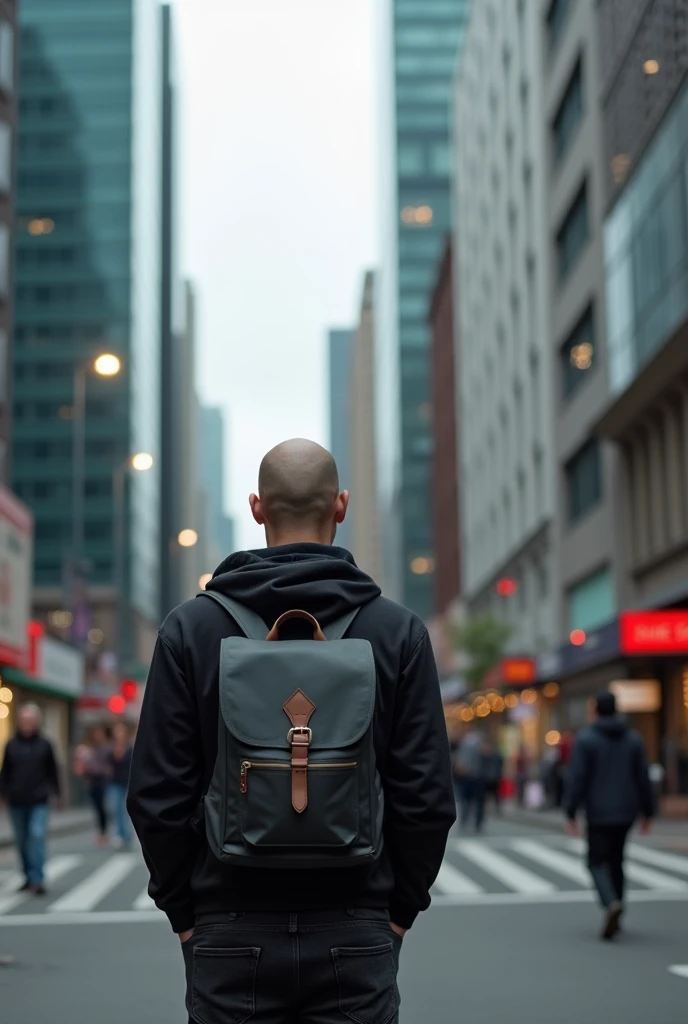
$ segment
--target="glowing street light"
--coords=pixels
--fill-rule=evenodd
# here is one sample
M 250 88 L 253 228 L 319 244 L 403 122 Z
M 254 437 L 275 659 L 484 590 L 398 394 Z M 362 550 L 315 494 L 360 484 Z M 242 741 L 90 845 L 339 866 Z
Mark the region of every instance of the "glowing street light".
M 145 472 L 151 470 L 154 465 L 154 458 L 149 452 L 141 452 L 132 456 L 130 460 L 131 468 L 138 472 Z
M 112 377 L 117 375 L 121 369 L 121 360 L 115 355 L 111 353 L 103 353 L 96 358 L 93 365 L 96 373 L 101 376 L 106 377 Z
M 179 532 L 177 539 L 178 543 L 181 547 L 188 548 L 194 547 L 198 542 L 198 534 L 196 530 L 189 528 L 185 528 Z

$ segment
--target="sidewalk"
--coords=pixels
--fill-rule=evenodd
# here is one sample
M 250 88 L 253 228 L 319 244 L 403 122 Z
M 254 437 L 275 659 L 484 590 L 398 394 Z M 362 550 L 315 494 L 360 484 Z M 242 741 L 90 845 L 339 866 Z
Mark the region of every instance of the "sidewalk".
M 537 810 L 531 810 L 519 807 L 512 803 L 504 803 L 504 818 L 517 824 L 530 825 L 563 833 L 565 818 L 563 812 L 555 809 Z M 651 838 L 664 848 L 688 853 L 688 818 L 677 819 L 659 818 L 654 823 Z
M 75 808 L 62 811 L 54 810 L 50 813 L 49 836 L 54 837 L 80 832 L 92 827 L 93 821 L 93 813 L 90 808 Z M 0 849 L 13 845 L 14 840 L 11 825 L 7 814 L 3 810 L 0 814 Z

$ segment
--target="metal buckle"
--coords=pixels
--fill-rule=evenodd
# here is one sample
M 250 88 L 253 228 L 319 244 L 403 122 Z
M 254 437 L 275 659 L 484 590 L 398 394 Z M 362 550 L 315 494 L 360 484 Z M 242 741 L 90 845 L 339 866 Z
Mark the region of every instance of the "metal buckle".
M 287 743 L 292 745 L 294 734 L 307 734 L 307 743 L 310 744 L 312 739 L 312 730 L 308 727 L 292 727 L 287 734 Z

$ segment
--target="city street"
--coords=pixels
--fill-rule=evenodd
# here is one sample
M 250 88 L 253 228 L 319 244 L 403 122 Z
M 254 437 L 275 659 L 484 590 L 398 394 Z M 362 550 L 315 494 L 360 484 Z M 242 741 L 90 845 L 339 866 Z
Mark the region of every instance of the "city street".
M 421 919 L 407 939 L 402 962 L 402 1024 L 493 1024 L 502 1020 L 514 1024 L 598 1024 L 612 1018 L 630 1024 L 676 1024 L 685 1012 L 688 988 L 688 857 L 645 843 L 633 843 L 629 863 L 631 904 L 625 933 L 612 945 L 598 941 L 599 913 L 587 892 L 587 879 L 575 843 L 544 829 L 491 821 L 484 838 L 454 837 L 436 889 L 433 909 Z M 70 1024 L 97 1018 L 100 1024 L 184 1024 L 182 964 L 177 941 L 145 896 L 146 872 L 139 855 L 94 850 L 88 835 L 55 840 L 51 849 L 49 897 L 41 902 L 17 894 L 10 851 L 0 854 L 0 955 L 14 954 L 16 965 L 0 969 L 0 1004 L 12 1009 L 8 1024 Z

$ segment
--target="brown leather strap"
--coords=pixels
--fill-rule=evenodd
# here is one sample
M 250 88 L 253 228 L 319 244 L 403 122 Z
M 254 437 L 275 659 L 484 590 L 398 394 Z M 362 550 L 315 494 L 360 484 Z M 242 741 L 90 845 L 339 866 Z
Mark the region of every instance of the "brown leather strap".
M 296 609 L 292 609 L 282 614 L 276 621 L 267 635 L 266 640 L 271 641 L 277 641 L 279 629 L 281 625 L 290 620 L 296 618 L 302 618 L 309 622 L 313 628 L 313 640 L 320 641 L 326 641 L 326 637 L 315 617 L 304 610 Z
M 311 739 L 311 731 L 308 724 L 317 707 L 300 688 L 283 705 L 284 712 L 292 723 L 292 727 L 287 737 L 291 747 L 292 789 L 292 806 L 297 813 L 304 813 L 308 803 L 308 784 L 307 780 L 309 751 Z

